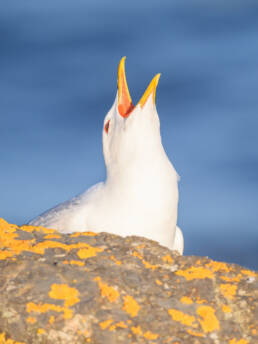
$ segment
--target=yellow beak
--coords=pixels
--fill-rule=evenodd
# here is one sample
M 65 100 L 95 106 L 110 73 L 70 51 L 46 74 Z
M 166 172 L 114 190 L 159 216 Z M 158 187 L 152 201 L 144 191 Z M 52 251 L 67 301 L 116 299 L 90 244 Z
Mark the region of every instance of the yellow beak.
M 128 117 L 135 107 L 132 102 L 132 101 L 128 87 L 125 72 L 125 58 L 127 57 L 123 57 L 120 62 L 118 68 L 118 77 L 117 81 L 118 85 L 118 110 L 121 116 L 125 118 Z M 152 80 L 149 85 L 142 97 L 138 103 L 143 109 L 143 107 L 152 93 L 153 100 L 153 104 L 155 104 L 156 89 L 159 81 L 160 75 L 161 74 L 157 74 Z
M 138 103 L 142 107 L 143 107 L 151 94 L 152 94 L 153 100 L 153 104 L 155 104 L 156 89 L 158 84 L 159 80 L 161 74 L 157 74 L 152 80 L 149 85 L 142 97 Z
M 125 58 L 127 57 L 123 57 L 120 62 L 118 68 L 118 109 L 121 116 L 126 118 L 134 108 L 134 106 L 132 102 L 128 87 L 125 72 Z

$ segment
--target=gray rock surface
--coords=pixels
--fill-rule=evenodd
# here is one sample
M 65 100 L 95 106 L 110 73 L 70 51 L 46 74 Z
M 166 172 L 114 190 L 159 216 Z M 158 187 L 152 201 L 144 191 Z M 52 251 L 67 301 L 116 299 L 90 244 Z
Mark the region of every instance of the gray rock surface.
M 154 242 L 143 238 L 133 237 L 124 238 L 110 234 L 78 233 L 67 235 L 61 234 L 53 230 L 29 226 L 17 227 L 0 219 L 0 344 L 22 344 L 75 343 L 112 344 L 146 343 L 179 344 L 217 343 L 237 344 L 258 343 L 257 321 L 258 317 L 258 288 L 257 273 L 236 265 L 213 261 L 207 258 L 191 256 L 181 256 Z

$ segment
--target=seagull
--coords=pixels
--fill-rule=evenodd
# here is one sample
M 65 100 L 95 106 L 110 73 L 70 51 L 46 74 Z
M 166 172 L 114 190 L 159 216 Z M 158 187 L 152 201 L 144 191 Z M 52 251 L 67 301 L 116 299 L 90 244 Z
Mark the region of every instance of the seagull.
M 80 194 L 65 202 L 58 205 L 35 218 L 28 223 L 30 225 L 56 229 L 61 232 L 66 233 L 87 231 L 100 232 L 107 232 L 123 236 L 137 235 L 157 241 L 162 245 L 183 254 L 184 241 L 182 232 L 177 225 L 178 199 L 178 174 L 167 156 L 163 147 L 160 132 L 160 123 L 155 103 L 156 90 L 160 77 L 159 73 L 153 78 L 138 104 L 134 107 L 128 88 L 125 72 L 125 57 L 123 57 L 118 65 L 117 92 L 114 103 L 104 119 L 102 138 L 103 144 L 103 151 L 106 168 L 106 180 L 95 185 Z

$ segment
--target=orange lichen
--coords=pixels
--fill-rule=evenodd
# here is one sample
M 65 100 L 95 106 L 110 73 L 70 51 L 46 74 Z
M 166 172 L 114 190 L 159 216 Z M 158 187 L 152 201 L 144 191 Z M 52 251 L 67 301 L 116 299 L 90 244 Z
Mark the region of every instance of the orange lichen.
M 201 304 L 208 303 L 208 301 L 204 299 L 200 299 L 199 295 L 196 300 L 197 305 L 198 304 Z
M 254 271 L 243 269 L 242 268 L 241 273 L 246 275 L 249 276 L 253 277 L 257 277 L 257 273 Z
M 229 343 L 230 344 L 248 344 L 248 341 L 244 339 L 242 339 L 238 340 L 234 338 L 230 340 Z
M 224 313 L 231 313 L 232 311 L 231 307 L 227 305 L 223 304 L 222 304 L 221 308 Z
M 172 257 L 168 254 L 164 256 L 163 255 L 162 259 L 165 263 L 169 263 L 169 264 L 173 263 L 173 261 Z
M 124 304 L 122 309 L 128 313 L 131 317 L 133 317 L 137 316 L 140 309 L 140 307 L 136 300 L 132 297 L 130 295 L 126 295 L 125 297 L 124 295 Z
M 184 296 L 185 297 L 181 297 L 180 301 L 184 304 L 192 304 L 193 302 L 191 298 Z
M 49 318 L 49 322 L 48 320 L 49 324 L 53 324 L 55 321 L 55 317 L 54 316 L 50 316 Z
M 61 235 L 57 234 L 48 234 L 43 237 L 46 239 L 57 239 L 61 238 Z
M 122 321 L 121 321 L 117 323 L 112 325 L 111 327 L 110 325 L 109 331 L 113 331 L 117 328 L 127 328 L 128 326 Z
M 70 233 L 70 237 L 74 237 L 85 236 L 97 236 L 100 234 L 93 232 L 88 231 L 90 232 L 78 232 L 71 234 Z
M 94 280 L 98 283 L 99 288 L 101 292 L 101 296 L 107 298 L 109 302 L 113 303 L 114 302 L 118 299 L 120 295 L 118 291 L 113 287 L 108 285 L 108 284 L 102 282 L 101 278 L 100 277 L 96 277 Z
M 158 266 L 159 265 L 155 265 L 151 264 L 145 260 L 143 258 L 137 251 L 133 251 L 132 255 L 136 257 L 141 260 L 141 261 L 147 269 L 150 269 L 155 270 Z
M 6 338 L 6 334 L 4 333 L 0 333 L 0 344 L 26 344 L 23 342 L 18 342 L 13 340 L 9 338 L 9 339 Z
M 34 317 L 27 317 L 26 322 L 28 323 L 33 324 L 38 320 Z
M 199 337 L 204 337 L 204 334 L 199 332 L 192 331 L 191 329 L 187 329 L 187 332 L 191 335 Z
M 212 307 L 208 306 L 199 306 L 197 310 L 197 313 L 200 317 L 200 319 L 198 319 L 201 325 L 204 332 L 210 332 L 221 329 L 220 328 L 220 325 L 218 320 L 216 316 L 215 315 L 215 311 Z
M 193 266 L 185 270 L 179 270 L 174 273 L 180 276 L 182 276 L 187 280 L 199 279 L 203 279 L 207 278 L 212 279 L 214 278 L 214 276 L 213 272 L 206 268 Z
M 48 294 L 50 298 L 54 299 L 63 300 L 64 300 L 64 305 L 65 307 L 69 307 L 72 306 L 80 301 L 79 297 L 79 292 L 76 288 L 70 287 L 66 284 L 52 284 L 51 289 Z
M 28 232 L 35 232 L 33 231 L 39 232 L 41 231 L 45 233 L 45 234 L 49 234 L 54 233 L 57 231 L 54 229 L 50 229 L 40 226 L 36 226 L 24 225 L 19 228 L 22 230 Z
M 179 322 L 184 325 L 195 327 L 197 326 L 194 323 L 196 319 L 194 318 L 196 317 L 187 314 L 175 309 L 169 309 L 168 312 L 171 317 L 174 321 Z
M 4 259 L 9 258 L 13 256 L 13 253 L 9 251 L 4 251 L 6 250 L 2 251 L 0 249 L 0 260 L 6 260 Z
M 3 230 L 16 231 L 17 227 L 18 226 L 14 224 L 10 224 L 2 218 L 0 218 L 0 230 Z
M 231 270 L 231 268 L 227 263 L 214 261 L 210 261 L 209 263 L 205 265 L 206 267 L 210 269 L 214 272 L 221 271 L 230 272 Z
M 157 339 L 159 335 L 151 332 L 152 331 L 146 331 L 143 335 L 146 339 L 153 340 Z
M 227 282 L 238 282 L 240 281 L 242 277 L 241 274 L 237 274 L 239 275 L 233 277 L 225 276 L 220 276 L 220 280 L 221 279 Z
M 24 251 L 28 251 L 37 254 L 44 254 L 46 249 L 59 248 L 69 252 L 74 249 L 79 249 L 78 255 L 82 258 L 88 258 L 97 254 L 97 252 L 101 252 L 104 250 L 100 248 L 95 248 L 85 243 L 80 243 L 68 245 L 57 241 L 46 240 L 35 244 L 35 239 L 29 240 L 19 240 L 19 234 L 15 231 L 19 229 L 26 232 L 41 231 L 47 234 L 44 239 L 48 239 L 61 237 L 55 230 L 43 228 L 44 227 L 26 226 L 18 227 L 14 225 L 11 225 L 2 219 L 0 219 L 0 259 L 4 259 L 19 255 Z
M 236 285 L 228 284 L 221 284 L 220 286 L 220 290 L 224 297 L 225 297 L 231 300 L 234 299 L 237 289 L 237 286 Z
M 112 319 L 108 319 L 108 320 L 103 321 L 99 323 L 99 325 L 103 330 L 107 328 L 108 326 L 109 328 L 109 325 L 114 321 Z
M 68 264 L 80 266 L 85 266 L 85 262 L 77 260 L 73 260 L 69 261 L 66 260 L 66 261 L 61 262 L 64 264 Z
M 140 325 L 136 326 L 137 327 L 133 326 L 131 328 L 132 332 L 136 335 L 142 335 L 142 330 L 140 326 Z
M 144 244 L 140 244 L 136 246 L 135 247 L 140 250 L 144 248 L 146 245 Z
M 157 285 L 162 285 L 162 282 L 160 280 L 156 279 L 155 281 Z
M 87 243 L 85 248 L 81 248 L 77 253 L 78 257 L 82 259 L 88 259 L 88 258 L 96 256 L 97 254 L 98 253 L 103 251 L 103 249 L 95 247 L 90 246 Z
M 122 262 L 118 260 L 112 255 L 111 257 L 110 255 L 110 259 L 116 263 L 117 265 L 121 265 L 122 263 Z
M 72 310 L 66 307 L 62 307 L 58 305 L 42 303 L 36 304 L 32 302 L 29 302 L 27 305 L 27 312 L 29 313 L 33 312 L 40 313 L 45 313 L 49 311 L 62 312 L 64 313 L 64 319 L 68 319 L 72 318 L 73 312 Z

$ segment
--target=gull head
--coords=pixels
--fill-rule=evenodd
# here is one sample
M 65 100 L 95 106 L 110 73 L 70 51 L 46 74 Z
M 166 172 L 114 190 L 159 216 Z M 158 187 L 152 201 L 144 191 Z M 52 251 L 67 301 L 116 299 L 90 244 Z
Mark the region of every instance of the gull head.
M 161 141 L 160 132 L 160 123 L 156 108 L 155 101 L 156 90 L 160 75 L 159 73 L 153 78 L 139 102 L 135 106 L 132 101 L 128 87 L 125 72 L 125 57 L 123 57 L 118 65 L 117 92 L 115 100 L 111 108 L 104 119 L 103 132 L 103 150 L 107 171 L 107 178 L 115 176 L 138 174 L 140 169 L 145 168 L 159 162 L 160 157 L 165 155 Z

